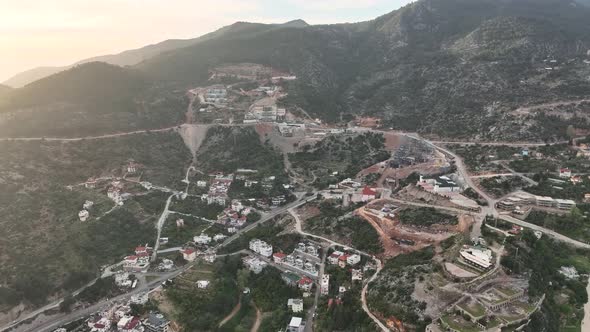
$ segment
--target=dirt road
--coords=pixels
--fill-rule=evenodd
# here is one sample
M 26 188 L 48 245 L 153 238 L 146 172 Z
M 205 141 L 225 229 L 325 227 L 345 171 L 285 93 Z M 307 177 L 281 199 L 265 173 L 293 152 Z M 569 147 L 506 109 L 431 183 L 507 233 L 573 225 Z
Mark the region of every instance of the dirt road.
M 220 327 L 227 323 L 230 320 L 238 313 L 241 308 L 241 296 L 237 304 L 229 314 L 219 323 L 218 327 Z
M 552 108 L 562 106 L 578 105 L 586 102 L 590 102 L 590 99 L 579 99 L 581 100 L 576 100 L 560 101 L 554 102 L 535 105 L 520 107 L 511 113 L 517 114 L 524 115 L 537 111 L 541 110 L 545 108 Z
M 256 332 L 259 330 L 262 320 L 262 314 L 258 307 L 253 303 L 253 305 L 256 311 L 256 320 L 251 329 L 251 332 Z

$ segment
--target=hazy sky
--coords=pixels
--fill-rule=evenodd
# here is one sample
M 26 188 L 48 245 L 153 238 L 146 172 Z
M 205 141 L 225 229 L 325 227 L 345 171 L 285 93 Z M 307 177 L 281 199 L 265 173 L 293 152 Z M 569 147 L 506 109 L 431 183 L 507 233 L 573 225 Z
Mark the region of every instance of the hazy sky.
M 115 53 L 172 38 L 193 38 L 237 21 L 277 23 L 300 18 L 311 24 L 349 22 L 368 20 L 398 8 L 412 1 L 408 0 L 0 0 L 0 82 L 21 71 L 39 66 L 67 65 L 92 56 Z

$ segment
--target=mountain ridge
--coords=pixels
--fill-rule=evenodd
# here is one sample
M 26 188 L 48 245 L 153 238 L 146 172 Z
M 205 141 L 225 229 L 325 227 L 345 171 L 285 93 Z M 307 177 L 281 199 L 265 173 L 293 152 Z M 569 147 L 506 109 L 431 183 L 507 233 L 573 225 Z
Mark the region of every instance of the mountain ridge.
M 122 66 L 132 66 L 159 54 L 176 49 L 186 47 L 196 43 L 211 39 L 218 38 L 227 33 L 242 33 L 252 29 L 263 27 L 280 27 L 298 28 L 310 26 L 303 20 L 299 19 L 279 24 L 267 24 L 243 22 L 237 22 L 201 36 L 188 39 L 170 39 L 138 48 L 123 51 L 118 53 L 92 57 L 78 61 L 71 65 L 67 66 L 46 66 L 33 68 L 16 74 L 1 83 L 16 88 L 23 87 L 28 84 L 38 80 L 85 63 L 94 62 L 104 62 L 115 65 Z
M 294 73 L 300 79 L 287 85 L 288 95 L 283 102 L 286 107 L 301 107 L 314 116 L 332 122 L 361 115 L 380 116 L 386 126 L 433 136 L 486 139 L 553 140 L 562 139 L 567 126 L 574 125 L 583 130 L 590 130 L 590 120 L 576 110 L 546 115 L 541 112 L 524 115 L 512 112 L 520 106 L 563 100 L 580 99 L 590 87 L 590 68 L 585 61 L 590 60 L 590 9 L 571 1 L 547 0 L 420 0 L 372 20 L 357 23 L 310 26 L 299 21 L 289 22 L 284 26 L 239 22 L 202 37 L 200 42 L 153 56 L 131 67 L 142 74 L 153 85 L 179 91 L 206 83 L 211 69 L 221 64 L 247 62 L 263 64 Z

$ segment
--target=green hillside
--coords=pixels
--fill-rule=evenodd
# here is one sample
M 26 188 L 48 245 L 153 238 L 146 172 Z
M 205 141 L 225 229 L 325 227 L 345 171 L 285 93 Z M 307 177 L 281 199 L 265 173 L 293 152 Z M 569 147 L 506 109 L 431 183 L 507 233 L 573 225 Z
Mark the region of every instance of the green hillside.
M 68 102 L 94 106 L 106 103 L 126 102 L 130 100 L 147 86 L 145 80 L 139 72 L 100 62 L 95 62 L 78 66 L 32 83 L 22 88 L 14 90 L 8 102 L 2 109 L 22 108 L 51 103 Z
M 550 0 L 421 0 L 373 20 L 361 23 L 310 26 L 298 20 L 281 25 L 271 25 L 240 22 L 196 39 L 191 45 L 159 53 L 128 69 L 93 63 L 82 65 L 39 81 L 11 93 L 10 104 L 0 107 L 6 111 L 22 110 L 27 107 L 59 113 L 53 118 L 66 119 L 65 124 L 49 131 L 31 115 L 21 115 L 2 132 L 17 135 L 95 132 L 149 128 L 180 123 L 186 107 L 185 90 L 205 82 L 211 69 L 220 64 L 246 62 L 263 64 L 295 73 L 299 79 L 288 84 L 288 97 L 282 101 L 287 106 L 301 107 L 314 116 L 333 122 L 359 115 L 374 115 L 382 117 L 384 126 L 436 136 L 498 140 L 551 140 L 562 139 L 569 124 L 590 131 L 590 121 L 574 114 L 579 110 L 569 109 L 546 113 L 514 114 L 514 110 L 521 106 L 585 98 L 590 87 L 590 67 L 586 62 L 590 57 L 590 9 L 572 1 Z M 66 116 L 79 113 L 84 116 L 70 120 Z M 165 99 L 165 106 L 152 104 Z
M 69 69 L 77 65 L 93 62 L 103 62 L 120 66 L 131 66 L 162 53 L 196 44 L 200 42 L 221 37 L 226 34 L 232 34 L 247 33 L 251 30 L 255 30 L 261 28 L 274 29 L 284 27 L 304 27 L 308 24 L 301 20 L 296 20 L 281 24 L 263 24 L 240 22 L 224 27 L 215 31 L 196 38 L 188 39 L 171 39 L 136 49 L 129 50 L 116 54 L 98 56 L 82 60 L 70 66 L 52 67 L 39 67 L 30 69 L 15 75 L 3 82 L 5 85 L 17 88 L 21 87 L 38 80 Z
M 570 117 L 564 116 L 553 119 L 555 126 L 548 126 L 543 117 L 517 118 L 509 113 L 520 105 L 581 98 L 590 87 L 587 77 L 590 67 L 582 61 L 590 47 L 590 10 L 570 2 L 553 0 L 534 1 L 530 0 L 495 1 L 489 0 L 421 0 L 372 21 L 360 23 L 262 31 L 243 35 L 230 34 L 195 45 L 166 53 L 143 62 L 136 67 L 154 79 L 186 85 L 200 84 L 205 80 L 209 69 L 221 63 L 240 62 L 255 62 L 293 71 L 300 79 L 290 86 L 286 103 L 302 107 L 315 116 L 334 121 L 343 113 L 380 115 L 386 119 L 385 124 L 395 128 L 445 136 L 466 137 L 478 136 L 483 139 L 499 139 L 506 135 L 518 135 L 520 139 L 556 139 L 564 135 Z M 545 69 L 547 59 L 559 61 L 559 69 L 550 72 Z M 576 121 L 577 127 L 590 128 L 590 123 Z
M 73 68 L 45 78 L 18 89 L 13 89 L 0 100 L 0 112 L 11 114 L 4 121 L 0 122 L 0 136 L 8 137 L 75 136 L 88 136 L 115 132 L 167 127 L 182 123 L 188 102 L 183 94 L 175 94 L 171 91 L 154 85 L 146 79 L 144 74 L 134 69 L 124 68 L 100 62 L 95 62 L 77 66 Z
M 60 143 L 56 142 L 0 142 L 0 181 L 3 189 L 0 193 L 0 227 L 4 235 L 0 238 L 0 273 L 1 277 L 0 291 L 16 295 L 9 304 L 6 297 L 0 296 L 0 312 L 22 299 L 26 303 L 41 304 L 47 296 L 57 292 L 76 289 L 96 275 L 99 266 L 112 263 L 131 252 L 136 245 L 155 242 L 155 223 L 167 196 L 157 191 L 145 196 L 132 197 L 121 206 L 99 220 L 96 219 L 112 208 L 114 204 L 106 195 L 106 181 L 94 190 L 75 185 L 84 182 L 89 178 L 114 174 L 120 176 L 122 168 L 130 158 L 143 165 L 142 180 L 173 188 L 184 175 L 185 168 L 192 158 L 178 134 L 165 132 L 130 136 L 119 138 Z M 90 210 L 91 218 L 85 222 L 78 221 L 78 213 L 86 199 L 96 203 Z M 130 192 L 142 191 L 139 186 L 126 183 L 125 191 Z M 66 185 L 74 185 L 70 191 Z

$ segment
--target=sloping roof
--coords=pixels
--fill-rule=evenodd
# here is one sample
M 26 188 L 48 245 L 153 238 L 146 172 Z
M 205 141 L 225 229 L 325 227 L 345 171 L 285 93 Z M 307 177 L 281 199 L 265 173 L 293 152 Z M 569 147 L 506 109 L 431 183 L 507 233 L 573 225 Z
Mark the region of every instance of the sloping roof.
M 310 278 L 306 277 L 302 277 L 304 278 L 299 279 L 298 284 L 302 285 L 307 284 L 313 283 L 313 282 Z
M 364 195 L 371 196 L 376 196 L 376 191 L 374 189 L 367 186 L 365 186 L 362 191 L 363 196 Z

